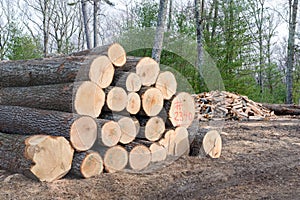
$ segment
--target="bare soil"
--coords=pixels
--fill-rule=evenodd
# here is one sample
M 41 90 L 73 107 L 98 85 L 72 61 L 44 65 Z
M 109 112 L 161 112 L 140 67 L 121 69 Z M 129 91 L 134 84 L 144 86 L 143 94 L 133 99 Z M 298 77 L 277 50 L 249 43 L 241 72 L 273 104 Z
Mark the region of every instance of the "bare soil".
M 98 177 L 90 179 L 80 179 L 73 177 L 68 177 L 52 183 L 43 183 L 32 180 L 20 174 L 14 174 L 0 169 L 0 199 L 115 199 L 237 199 L 299 199 L 300 193 L 300 119 L 284 118 L 272 121 L 250 122 L 225 122 L 222 131 L 223 148 L 221 157 L 217 159 L 184 156 L 173 163 L 152 173 L 137 174 L 127 173 L 103 174 Z

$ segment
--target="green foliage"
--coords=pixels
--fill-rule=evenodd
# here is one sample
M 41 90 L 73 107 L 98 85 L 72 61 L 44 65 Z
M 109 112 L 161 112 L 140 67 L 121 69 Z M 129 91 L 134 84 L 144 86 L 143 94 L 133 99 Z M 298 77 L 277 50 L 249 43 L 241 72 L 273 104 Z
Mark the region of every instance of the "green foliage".
M 38 40 L 36 40 L 31 37 L 27 35 L 23 35 L 19 34 L 19 35 L 13 37 L 10 42 L 9 45 L 9 49 L 7 57 L 11 60 L 20 60 L 29 59 L 40 58 L 42 57 L 42 53 L 41 49 L 38 44 Z
M 135 19 L 137 26 L 141 28 L 150 27 L 154 27 L 156 26 L 158 13 L 159 7 L 158 3 L 155 2 L 150 0 L 146 0 L 141 3 L 137 4 L 136 8 L 133 11 L 137 18 L 138 19 Z

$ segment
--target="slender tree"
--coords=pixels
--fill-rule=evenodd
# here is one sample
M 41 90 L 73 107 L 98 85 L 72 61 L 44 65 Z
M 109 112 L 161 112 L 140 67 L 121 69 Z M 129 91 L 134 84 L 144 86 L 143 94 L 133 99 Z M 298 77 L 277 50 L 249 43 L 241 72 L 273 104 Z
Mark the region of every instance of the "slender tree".
M 164 32 L 166 21 L 167 10 L 168 0 L 160 0 L 159 10 L 157 24 L 156 31 L 152 53 L 152 58 L 158 62 L 160 62 L 160 60 L 162 49 L 164 34 Z
M 295 47 L 295 38 L 297 14 L 298 4 L 298 0 L 289 0 L 289 33 L 288 38 L 287 57 L 287 63 L 286 82 L 287 90 L 286 103 L 291 104 L 293 103 L 293 69 L 294 65 Z
M 202 0 L 195 0 L 194 5 L 195 3 L 195 16 L 196 26 L 197 44 L 197 56 L 198 54 L 197 65 L 199 69 L 201 77 L 202 75 L 202 58 L 203 54 L 202 49 L 202 31 L 203 23 L 202 25 L 203 19 L 204 4 L 204 0 L 200 1 Z
M 89 28 L 88 23 L 88 19 L 86 7 L 86 0 L 81 0 L 81 7 L 83 19 L 84 29 L 86 41 L 87 49 L 90 49 L 91 47 L 90 31 Z

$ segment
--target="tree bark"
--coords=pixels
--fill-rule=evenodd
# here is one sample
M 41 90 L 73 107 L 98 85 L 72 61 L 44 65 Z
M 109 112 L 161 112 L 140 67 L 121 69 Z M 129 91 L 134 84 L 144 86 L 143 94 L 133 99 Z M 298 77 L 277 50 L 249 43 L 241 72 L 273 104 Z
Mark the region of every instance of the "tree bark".
M 277 115 L 300 115 L 300 107 L 299 105 L 289 104 L 267 104 L 263 103 L 262 105 L 272 111 L 274 111 L 274 114 Z
M 0 133 L 0 167 L 14 172 L 21 173 L 31 178 L 37 179 L 41 181 L 45 181 L 50 182 L 61 178 L 67 174 L 71 168 L 71 165 L 74 151 L 67 140 L 62 137 L 57 137 L 41 135 L 30 136 L 12 135 Z
M 168 4 L 168 0 L 160 0 L 159 10 L 157 24 L 156 32 L 155 36 L 153 49 L 152 52 L 152 58 L 158 62 L 159 64 L 160 62 L 161 54 L 162 50 L 164 34 L 164 31 L 166 22 L 167 8 Z
M 93 117 L 98 117 L 101 112 L 103 106 L 105 101 L 105 95 L 101 88 L 94 83 L 89 81 L 80 82 L 64 84 L 50 85 L 38 86 L 26 87 L 22 87 L 0 88 L 0 104 L 3 105 L 19 106 L 49 110 L 54 110 L 68 112 L 73 112 L 82 115 L 87 115 Z
M 73 147 L 78 151 L 85 151 L 91 148 L 95 142 L 97 137 L 97 125 L 94 119 L 90 117 L 86 116 L 82 116 L 71 113 L 67 113 L 55 111 L 42 110 L 24 107 L 12 106 L 4 106 L 0 105 L 0 132 L 11 134 L 31 135 L 40 134 L 44 134 L 54 136 L 62 136 L 68 139 L 71 143 Z
M 67 83 L 78 81 L 91 81 L 97 84 L 102 88 L 109 86 L 112 81 L 114 74 L 114 68 L 109 59 L 105 56 L 68 56 L 66 57 L 58 57 L 41 59 L 37 60 L 17 61 L 8 61 L 0 63 L 0 87 L 23 87 L 54 84 Z
M 88 24 L 88 20 L 86 8 L 86 1 L 88 0 L 81 0 L 82 12 L 84 26 L 84 30 L 86 37 L 86 39 L 87 49 L 91 49 L 90 30 L 89 32 Z
M 286 82 L 287 90 L 286 103 L 288 104 L 292 104 L 293 102 L 293 68 L 294 64 L 295 48 L 295 37 L 297 18 L 298 0 L 293 0 L 295 1 L 290 0 L 289 3 L 290 12 L 289 13 L 289 34 L 288 38 L 287 57 L 287 63 Z

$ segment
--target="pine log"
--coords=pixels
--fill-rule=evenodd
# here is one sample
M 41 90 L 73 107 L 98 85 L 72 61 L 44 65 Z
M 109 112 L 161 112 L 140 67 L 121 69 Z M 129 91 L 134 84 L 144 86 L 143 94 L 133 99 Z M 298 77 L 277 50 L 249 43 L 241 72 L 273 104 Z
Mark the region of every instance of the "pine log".
M 100 175 L 103 171 L 103 161 L 99 153 L 94 151 L 88 150 L 90 151 L 81 152 L 79 153 L 75 152 L 72 163 L 72 167 L 70 173 L 84 178 L 88 178 Z
M 128 95 L 127 103 L 126 107 L 126 111 L 130 114 L 134 115 L 138 113 L 140 111 L 141 105 L 141 100 L 140 96 L 136 93 L 134 92 L 130 92 Z
M 156 81 L 159 74 L 160 70 L 159 64 L 153 59 L 148 57 L 145 57 L 141 59 L 136 66 L 136 73 L 140 76 L 141 80 L 143 86 L 150 86 L 154 85 Z
M 47 58 L 43 59 L 20 61 L 10 61 L 0 62 L 0 87 L 24 87 L 42 85 L 59 84 L 64 83 L 68 83 L 76 81 L 91 81 L 103 88 L 107 87 L 112 81 L 114 74 L 114 68 L 109 59 L 105 56 L 77 57 L 71 56 L 69 57 Z
M 222 140 L 220 135 L 218 131 L 216 130 L 211 130 L 204 134 L 202 133 L 201 132 L 197 134 L 191 144 L 191 147 L 190 156 L 202 156 L 202 155 L 211 157 L 212 158 L 219 158 L 221 154 L 222 146 Z
M 85 51 L 76 52 L 69 55 L 74 56 L 82 56 L 101 55 L 106 55 L 114 65 L 114 66 L 118 67 L 122 67 L 126 62 L 126 53 L 124 49 L 121 45 L 117 43 L 113 43 L 113 44 L 106 45 L 97 47 L 92 49 L 84 50 Z
M 115 146 L 120 140 L 122 133 L 121 129 L 118 123 L 114 121 L 110 120 L 100 119 L 96 119 L 96 122 L 98 126 L 98 138 L 97 145 L 99 145 L 109 147 Z
M 267 104 L 263 103 L 262 105 L 268 109 L 275 112 L 273 113 L 276 115 L 300 115 L 300 105 L 290 104 Z
M 115 69 L 117 73 L 117 71 L 128 72 L 134 72 L 135 74 L 136 70 L 136 67 L 137 63 L 142 59 L 139 57 L 127 56 L 125 65 L 124 65 L 121 67 L 116 67 Z
M 157 117 L 152 117 L 147 121 L 145 125 L 144 126 L 142 121 L 139 123 L 141 124 L 140 131 L 137 136 L 137 138 L 144 138 L 149 140 L 150 141 L 155 141 L 159 140 L 162 136 L 165 130 L 165 123 L 161 117 L 155 116 Z
M 126 92 L 123 88 L 110 86 L 111 87 L 106 88 L 105 91 L 107 97 L 106 100 L 106 105 L 103 109 L 103 110 L 108 111 L 118 112 L 122 111 L 126 108 L 128 101 L 128 96 Z
M 97 125 L 94 119 L 88 116 L 82 116 L 71 113 L 68 113 L 56 111 L 42 110 L 24 107 L 12 106 L 4 106 L 0 105 L 0 131 L 6 133 L 13 134 L 32 135 L 39 134 L 43 134 L 55 136 L 62 136 L 69 139 L 74 149 L 78 151 L 85 151 L 91 148 L 95 142 L 97 137 Z
M 92 148 L 94 149 L 102 156 L 105 170 L 107 172 L 112 173 L 116 172 L 121 171 L 125 168 L 128 163 L 128 153 L 124 147 L 118 145 L 116 146 L 110 147 L 96 146 Z
M 139 92 L 140 97 L 141 95 L 142 103 L 142 110 L 138 113 L 141 115 L 151 116 L 155 116 L 159 114 L 161 111 L 163 107 L 164 103 L 163 96 L 160 90 L 156 88 L 150 87 L 144 87 L 146 88 L 142 88 Z
M 135 92 L 139 91 L 142 85 L 140 77 L 135 73 L 133 72 L 125 72 L 118 70 L 115 74 L 113 80 L 111 84 L 111 86 L 116 86 L 121 87 L 127 91 L 130 92 Z
M 193 97 L 189 94 L 185 92 L 181 92 L 169 100 L 164 101 L 164 106 L 165 112 L 161 112 L 161 114 L 160 114 L 162 118 L 166 117 L 166 116 L 162 116 L 167 112 L 167 116 L 168 119 L 174 127 L 182 126 L 183 127 L 189 127 L 192 123 L 195 117 L 195 103 Z
M 0 88 L 0 105 L 4 105 L 19 106 L 35 108 L 43 109 L 48 110 L 54 110 L 68 112 L 73 112 L 82 115 L 87 115 L 92 117 L 96 117 L 100 114 L 105 101 L 105 95 L 101 88 L 94 83 L 89 81 L 81 82 L 63 84 L 51 85 L 36 86 L 28 87 L 20 87 Z
M 157 80 L 156 81 L 155 87 L 159 89 L 162 92 L 164 99 L 168 100 L 172 98 L 173 94 L 174 96 L 177 90 L 177 82 L 175 77 L 173 73 L 169 71 L 164 71 L 166 72 L 161 72 L 158 76 Z
M 0 167 L 14 172 L 21 173 L 31 178 L 37 179 L 41 181 L 45 181 L 50 182 L 61 178 L 67 174 L 71 168 L 71 166 L 74 150 L 66 139 L 62 137 L 58 137 L 42 135 L 29 136 L 13 135 L 5 134 L 0 132 Z
M 189 139 L 189 135 L 187 129 L 184 127 L 178 127 L 174 130 L 168 130 L 166 133 L 164 137 L 159 143 L 165 147 L 168 151 L 168 155 L 172 155 L 178 157 L 182 156 L 184 154 L 189 152 L 190 146 Z

